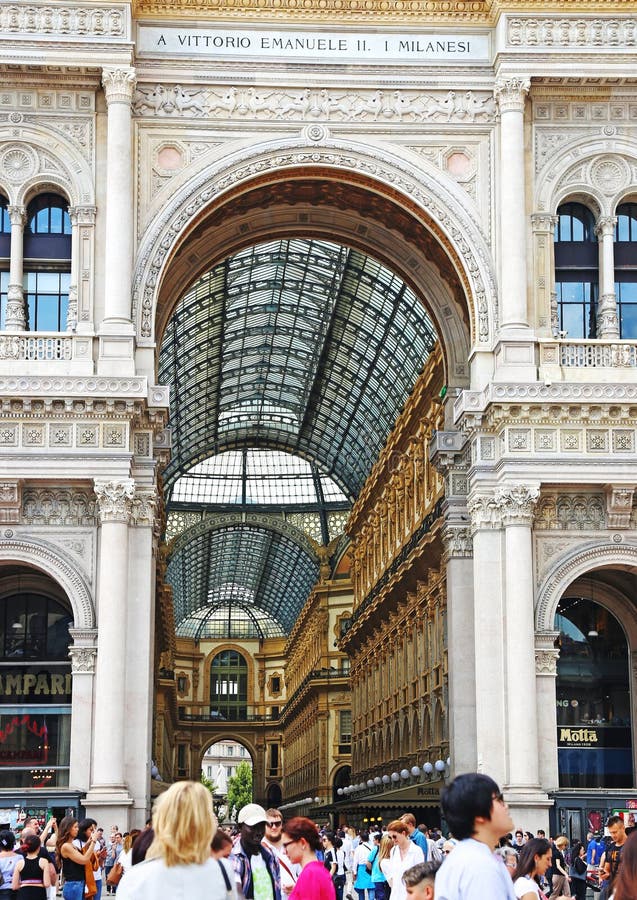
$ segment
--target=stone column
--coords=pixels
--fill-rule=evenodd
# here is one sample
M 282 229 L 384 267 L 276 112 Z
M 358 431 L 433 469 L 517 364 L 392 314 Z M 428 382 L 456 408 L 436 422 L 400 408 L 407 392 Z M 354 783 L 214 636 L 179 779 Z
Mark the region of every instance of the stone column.
M 128 646 L 136 649 L 128 655 L 126 673 L 126 708 L 135 711 L 135 726 L 126 730 L 125 767 L 129 791 L 133 801 L 129 826 L 142 828 L 146 818 L 146 807 L 150 781 L 150 763 L 152 755 L 152 719 L 154 686 L 153 677 L 155 627 L 155 609 L 156 561 L 154 553 L 154 534 L 155 514 L 158 498 L 155 488 L 147 487 L 136 491 L 131 510 L 129 585 L 129 601 L 125 622 Z
M 104 254 L 105 272 L 105 311 L 104 322 L 109 332 L 129 334 L 132 330 L 131 313 L 132 262 L 134 241 L 133 222 L 134 199 L 133 194 L 133 166 L 131 105 L 136 82 L 134 69 L 130 68 L 104 69 L 102 79 L 108 111 L 107 162 L 106 182 L 107 186 L 106 228 Z
M 11 223 L 10 260 L 10 268 L 7 298 L 7 305 L 5 326 L 7 331 L 22 331 L 26 329 L 27 320 L 23 286 L 23 234 L 26 217 L 26 211 L 24 206 L 8 206 L 8 211 Z
M 72 704 L 69 783 L 76 789 L 87 791 L 90 785 L 91 757 L 91 736 L 93 732 L 93 693 L 95 668 L 97 631 L 93 629 L 84 629 L 70 628 L 69 633 L 73 643 L 68 650 L 72 665 Z
M 505 683 L 508 760 L 508 774 L 506 783 L 510 794 L 512 790 L 522 792 L 537 791 L 539 787 L 537 710 L 536 697 L 534 629 L 534 600 L 532 534 L 533 513 L 540 494 L 538 485 L 517 484 L 497 490 L 496 494 L 505 533 L 505 654 L 506 672 Z
M 615 291 L 614 266 L 614 235 L 617 219 L 613 216 L 604 216 L 598 220 L 595 230 L 599 243 L 599 270 L 600 294 L 597 309 L 597 337 L 601 339 L 619 340 L 619 324 Z
M 559 632 L 538 632 L 535 636 L 535 667 L 538 729 L 538 756 L 540 785 L 545 792 L 556 790 L 559 785 L 557 733 L 556 681 L 559 652 L 555 647 L 556 640 L 559 636 Z
M 126 630 L 128 599 L 128 524 L 135 483 L 132 479 L 100 480 L 93 482 L 99 506 L 100 533 L 98 579 L 98 651 L 95 687 L 95 726 L 93 736 L 93 763 L 91 789 L 86 800 L 86 807 L 105 806 L 115 810 L 131 805 L 126 785 L 124 746 L 125 730 L 128 725 L 126 703 Z
M 500 110 L 500 215 L 501 233 L 500 237 L 501 273 L 500 312 L 502 329 L 515 330 L 528 328 L 527 299 L 526 221 L 524 130 L 524 113 L 525 99 L 530 87 L 530 79 L 515 77 L 501 77 L 496 80 L 494 94 Z
M 448 679 L 449 689 L 449 733 L 452 774 L 477 770 L 476 743 L 475 639 L 473 563 L 473 543 L 468 521 L 461 522 L 456 518 L 446 523 L 443 532 L 444 548 L 443 561 L 446 566 Z
M 66 330 L 70 332 L 76 332 L 78 321 L 78 283 L 79 279 L 78 275 L 79 269 L 79 219 L 77 209 L 71 206 L 69 213 L 72 229 L 71 254 L 71 275 L 69 289 L 69 297 L 66 322 Z
M 557 305 L 557 297 L 555 289 L 554 242 L 554 229 L 558 220 L 556 216 L 551 216 L 544 213 L 536 213 L 531 216 L 534 244 L 534 271 L 535 293 L 537 300 L 537 317 L 539 326 L 555 337 L 559 330 L 559 321 Z
M 504 569 L 503 535 L 499 509 L 494 496 L 483 489 L 482 494 L 475 493 L 468 498 L 467 505 L 472 520 L 473 549 L 474 635 L 476 718 L 476 738 L 477 770 L 489 774 L 502 786 L 505 782 L 507 767 L 506 724 L 503 686 L 506 682 L 505 650 Z

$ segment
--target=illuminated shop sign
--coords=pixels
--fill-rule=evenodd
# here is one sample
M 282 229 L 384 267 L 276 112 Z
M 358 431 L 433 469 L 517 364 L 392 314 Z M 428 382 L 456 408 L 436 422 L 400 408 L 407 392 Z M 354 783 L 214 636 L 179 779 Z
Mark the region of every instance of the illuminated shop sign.
M 558 744 L 559 748 L 622 748 L 631 746 L 631 737 L 630 728 L 623 727 L 595 726 L 558 726 L 557 732 Z

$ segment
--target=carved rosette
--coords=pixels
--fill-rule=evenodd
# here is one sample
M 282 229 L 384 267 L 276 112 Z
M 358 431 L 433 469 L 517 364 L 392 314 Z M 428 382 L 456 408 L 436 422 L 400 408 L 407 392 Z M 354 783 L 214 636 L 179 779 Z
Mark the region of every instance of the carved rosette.
M 505 112 L 514 111 L 523 112 L 525 103 L 526 97 L 530 89 L 530 78 L 513 76 L 511 77 L 500 77 L 496 80 L 494 88 L 494 96 L 499 107 L 501 113 Z
M 131 105 L 136 85 L 136 77 L 135 68 L 126 68 L 104 69 L 102 75 L 102 83 L 104 90 L 107 105 L 114 103 L 122 103 Z
M 128 523 L 132 505 L 135 495 L 135 483 L 133 479 L 123 479 L 119 481 L 95 479 L 94 484 L 94 490 L 97 497 L 101 524 L 115 522 Z
M 75 647 L 73 646 L 69 648 L 69 655 L 72 665 L 72 674 L 93 674 L 95 670 L 95 662 L 98 650 L 94 647 Z
M 535 508 L 540 496 L 539 486 L 533 486 L 522 484 L 517 484 L 498 489 L 496 493 L 496 501 L 501 511 L 502 520 L 504 525 L 515 524 L 532 525 Z
M 158 496 L 155 489 L 136 492 L 132 501 L 130 514 L 131 524 L 138 526 L 148 526 L 152 527 L 155 521 L 155 514 L 158 503 Z

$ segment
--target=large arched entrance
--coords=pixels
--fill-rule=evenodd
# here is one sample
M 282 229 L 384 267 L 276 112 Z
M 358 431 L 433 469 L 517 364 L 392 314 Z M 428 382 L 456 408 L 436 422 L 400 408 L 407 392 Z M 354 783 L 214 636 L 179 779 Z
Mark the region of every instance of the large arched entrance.
M 308 808 L 333 795 L 322 756 L 350 766 L 352 744 L 348 670 L 336 641 L 352 614 L 351 582 L 335 622 L 327 600 L 320 640 L 330 651 L 307 650 L 305 661 L 317 655 L 311 671 L 297 678 L 306 662 L 290 660 L 286 643 L 303 622 L 307 601 L 336 579 L 340 559 L 349 580 L 345 520 L 419 380 L 438 391 L 468 384 L 468 355 L 472 338 L 489 333 L 488 269 L 463 242 L 474 227 L 461 234 L 439 207 L 425 211 L 412 196 L 351 172 L 339 180 L 329 166 L 277 171 L 270 179 L 252 179 L 204 206 L 189 205 L 191 219 L 165 255 L 171 238 L 165 234 L 163 277 L 152 293 L 158 346 L 157 381 L 170 386 L 172 455 L 164 474 L 170 547 L 167 576 L 173 590 L 177 644 L 177 679 L 183 670 L 179 742 L 206 720 L 258 722 L 260 755 L 255 761 L 255 799 L 303 797 L 305 784 L 324 783 L 326 788 L 296 801 Z M 221 659 L 232 641 L 246 661 L 243 685 L 238 670 L 224 680 L 202 668 L 196 658 Z M 154 329 L 147 316 L 150 286 L 144 290 L 140 271 L 139 316 L 142 342 Z M 310 760 L 299 744 L 316 730 L 319 747 Z M 394 747 L 394 756 L 423 749 Z M 188 767 L 177 765 L 177 775 L 188 775 Z M 317 619 L 307 619 L 308 635 Z

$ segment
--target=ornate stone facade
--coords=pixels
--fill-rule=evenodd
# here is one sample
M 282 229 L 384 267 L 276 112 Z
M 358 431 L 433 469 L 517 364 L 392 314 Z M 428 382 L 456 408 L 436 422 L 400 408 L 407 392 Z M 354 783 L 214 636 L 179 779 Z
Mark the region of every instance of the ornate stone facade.
M 352 817 L 387 793 L 381 775 L 432 759 L 493 774 L 527 828 L 547 827 L 548 792 L 560 791 L 554 711 L 558 655 L 555 613 L 566 591 L 603 583 L 608 611 L 624 618 L 634 693 L 637 628 L 622 590 L 626 571 L 634 578 L 636 555 L 637 342 L 622 323 L 617 221 L 637 193 L 637 98 L 633 69 L 637 16 L 632 0 L 613 8 L 601 0 L 411 0 L 397 5 L 381 0 L 199 0 L 174 6 L 147 0 L 104 4 L 31 2 L 0 5 L 0 194 L 3 202 L 0 358 L 0 569 L 49 573 L 49 592 L 72 610 L 73 735 L 70 780 L 88 812 L 105 824 L 141 825 L 149 809 L 148 764 L 153 757 L 166 778 L 196 775 L 205 745 L 231 727 L 205 719 L 214 645 L 176 640 L 161 535 L 174 547 L 239 519 L 230 511 L 207 517 L 184 508 L 165 516 L 159 471 L 170 453 L 168 388 L 155 383 L 158 347 L 181 292 L 210 267 L 259 241 L 308 236 L 364 251 L 393 269 L 423 300 L 440 338 L 347 520 L 347 539 L 325 543 L 321 523 L 309 514 L 240 513 L 241 522 L 268 527 L 296 540 L 319 565 L 319 580 L 287 641 L 239 644 L 249 659 L 251 723 L 240 733 L 255 761 L 257 799 L 278 787 L 296 803 L 309 796 L 332 802 L 336 777 L 350 766 L 357 797 L 346 809 Z M 553 244 L 558 207 L 583 202 L 592 213 L 599 257 L 595 338 L 568 335 L 561 314 Z M 57 332 L 28 328 L 34 258 L 26 254 L 31 202 L 46 193 L 62 197 L 68 208 L 67 310 Z M 140 726 L 129 733 L 123 712 L 141 699 Z M 526 720 L 521 723 L 513 685 L 523 684 Z M 410 773 L 405 789 L 438 791 Z M 519 754 L 512 749 L 522 726 L 530 744 Z M 155 692 L 157 717 L 153 732 L 149 710 Z

